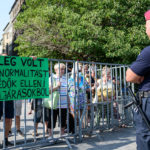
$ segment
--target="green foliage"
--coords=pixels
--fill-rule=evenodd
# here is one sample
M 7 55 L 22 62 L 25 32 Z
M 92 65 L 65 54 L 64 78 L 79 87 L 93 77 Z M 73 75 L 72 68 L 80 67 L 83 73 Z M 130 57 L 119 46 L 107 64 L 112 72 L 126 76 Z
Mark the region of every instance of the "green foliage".
M 148 0 L 102 0 L 58 0 L 26 0 L 26 4 L 23 8 L 23 10 L 18 16 L 15 25 L 18 36 L 16 42 L 18 46 L 16 48 L 21 56 L 35 55 L 39 57 L 45 57 L 63 59 L 75 59 L 91 61 L 107 62 L 116 63 L 125 63 L 127 64 L 132 62 L 143 48 L 148 44 L 148 39 L 145 33 L 145 26 L 144 13 L 147 9 L 149 2 Z

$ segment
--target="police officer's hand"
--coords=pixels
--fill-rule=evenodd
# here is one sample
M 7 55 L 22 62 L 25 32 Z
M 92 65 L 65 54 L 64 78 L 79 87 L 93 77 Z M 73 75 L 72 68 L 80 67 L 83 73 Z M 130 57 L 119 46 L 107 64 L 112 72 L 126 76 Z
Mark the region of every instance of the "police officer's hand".
M 143 82 L 144 78 L 144 76 L 141 76 L 140 80 L 139 78 L 139 84 Z

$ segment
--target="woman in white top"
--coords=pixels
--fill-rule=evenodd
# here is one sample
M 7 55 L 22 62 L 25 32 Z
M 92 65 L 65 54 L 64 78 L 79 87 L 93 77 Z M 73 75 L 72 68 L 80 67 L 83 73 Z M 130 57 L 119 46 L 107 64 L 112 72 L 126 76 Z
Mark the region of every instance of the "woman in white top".
M 59 116 L 59 111 L 61 111 L 61 118 L 60 117 L 61 122 L 61 133 L 63 136 L 66 124 L 67 109 L 68 105 L 68 101 L 69 99 L 67 97 L 67 80 L 65 74 L 64 76 L 65 70 L 65 65 L 63 63 L 57 64 L 59 63 L 55 64 L 54 69 L 56 74 L 54 74 L 50 77 L 49 82 L 50 90 L 49 88 L 50 94 L 52 89 L 53 92 L 57 90 L 58 91 L 60 96 L 57 102 L 57 108 L 55 109 L 53 109 L 53 128 L 55 128 L 57 119 L 57 116 Z M 50 139 L 52 135 L 51 124 L 52 124 L 51 119 L 51 110 L 50 108 L 49 115 L 49 120 L 48 124 L 49 134 L 50 137 L 48 138 Z M 52 88 L 51 83 L 51 79 L 55 80 L 56 81 L 56 85 L 55 87 L 53 86 Z
M 94 102 L 109 101 L 111 101 L 114 95 L 115 89 L 114 90 L 114 85 L 111 78 L 111 72 L 110 68 L 106 67 L 103 67 L 102 72 L 102 79 L 99 79 L 97 82 L 97 95 L 95 94 Z M 95 84 L 94 89 L 96 86 Z
M 93 101 L 95 103 L 100 102 L 104 102 L 97 105 L 98 111 L 97 122 L 99 123 L 100 120 L 99 119 L 104 116 L 105 117 L 107 117 L 107 123 L 111 122 L 110 121 L 111 111 L 111 103 L 113 100 L 114 94 L 115 96 L 115 91 L 112 80 L 111 76 L 111 72 L 110 68 L 106 67 L 103 67 L 102 72 L 102 79 L 100 79 L 97 81 L 97 85 L 95 83 L 95 86 L 97 86 L 97 91 L 96 92 L 98 93 L 95 93 L 95 97 Z M 102 108 L 103 106 L 103 110 Z

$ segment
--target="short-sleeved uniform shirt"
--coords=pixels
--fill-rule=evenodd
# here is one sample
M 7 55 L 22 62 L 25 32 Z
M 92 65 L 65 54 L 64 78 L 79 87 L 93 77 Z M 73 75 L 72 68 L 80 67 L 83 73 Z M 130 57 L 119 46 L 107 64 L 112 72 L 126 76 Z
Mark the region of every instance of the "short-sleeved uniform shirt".
M 135 62 L 133 62 L 130 68 L 133 72 L 140 76 L 144 76 L 144 81 L 140 84 L 139 91 L 149 91 L 150 89 L 150 46 L 149 46 L 145 48 L 144 48 L 138 56 Z

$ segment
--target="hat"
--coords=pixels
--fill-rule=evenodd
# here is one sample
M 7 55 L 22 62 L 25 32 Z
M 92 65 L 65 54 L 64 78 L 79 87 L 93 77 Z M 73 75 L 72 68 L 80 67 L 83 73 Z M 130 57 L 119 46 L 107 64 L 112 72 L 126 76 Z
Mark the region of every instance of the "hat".
M 145 12 L 144 17 L 145 15 L 145 20 L 148 21 L 146 20 L 150 20 L 150 10 L 149 10 Z

